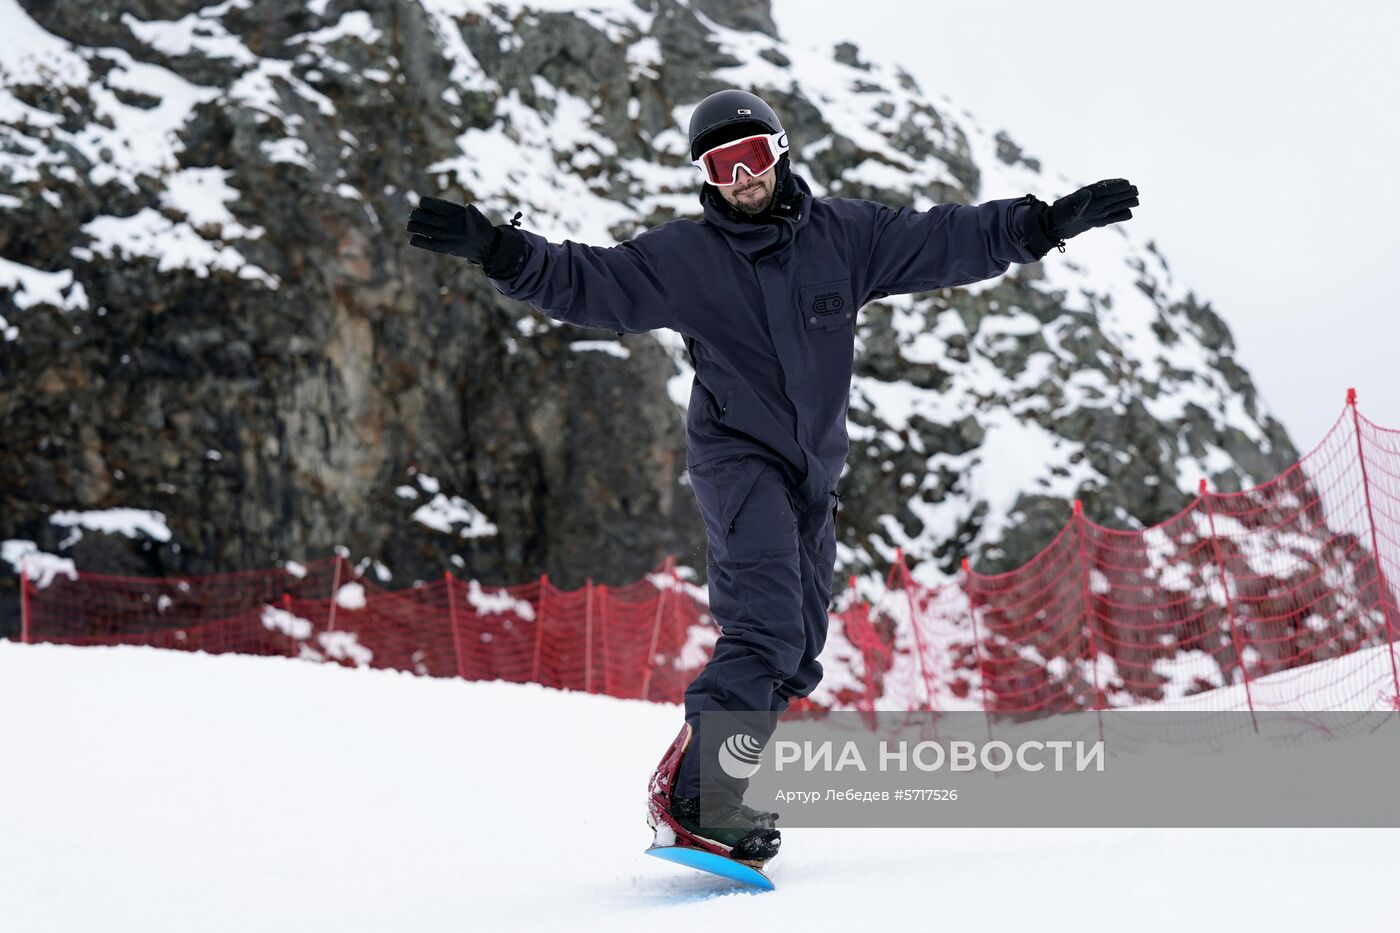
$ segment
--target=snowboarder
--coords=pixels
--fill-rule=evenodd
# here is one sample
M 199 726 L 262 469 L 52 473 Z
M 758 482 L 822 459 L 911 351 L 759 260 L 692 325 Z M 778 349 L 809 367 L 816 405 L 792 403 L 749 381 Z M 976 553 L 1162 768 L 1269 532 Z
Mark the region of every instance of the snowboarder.
M 653 780 L 652 824 L 680 829 L 705 846 L 758 866 L 777 853 L 780 838 L 773 815 L 743 805 L 746 784 L 701 763 L 694 751 L 702 712 L 723 710 L 765 714 L 749 731 L 765 745 L 780 713 L 820 682 L 834 564 L 837 484 L 848 454 L 846 418 L 858 310 L 868 302 L 890 295 L 968 284 L 1002 275 L 1012 263 L 1032 263 L 1087 229 L 1124 221 L 1139 202 L 1137 188 L 1124 179 L 1100 180 L 1048 205 L 1031 195 L 970 205 L 941 204 L 924 211 L 856 199 L 814 197 L 807 181 L 790 170 L 788 136 L 773 108 L 752 93 L 734 89 L 714 93 L 698 104 L 689 123 L 690 154 L 702 177 L 703 218 L 671 220 L 614 247 L 552 242 L 512 224 L 493 225 L 476 207 L 423 197 L 407 224 L 413 246 L 461 257 L 482 268 L 496 289 L 560 321 L 630 334 L 668 327 L 682 334 L 696 370 L 687 411 L 687 471 L 707 531 L 709 606 L 722 631 L 709 662 L 685 692 L 685 725 Z

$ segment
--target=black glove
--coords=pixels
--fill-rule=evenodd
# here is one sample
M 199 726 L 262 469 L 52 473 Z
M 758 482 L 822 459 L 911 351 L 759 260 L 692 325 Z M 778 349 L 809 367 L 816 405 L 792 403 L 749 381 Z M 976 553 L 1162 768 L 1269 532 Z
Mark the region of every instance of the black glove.
M 1054 239 L 1067 240 L 1091 228 L 1104 226 L 1132 218 L 1131 208 L 1139 205 L 1138 188 L 1124 179 L 1110 179 L 1094 183 L 1055 201 L 1050 207 L 1048 217 L 1048 232 Z
M 518 272 L 528 254 L 526 239 L 514 226 L 506 225 L 493 226 L 474 205 L 461 205 L 438 198 L 423 197 L 411 213 L 406 229 L 411 235 L 410 246 L 460 257 L 482 268 L 491 278 L 509 278 Z
M 1064 248 L 1064 241 L 1089 229 L 1123 221 L 1132 218 L 1131 208 L 1139 205 L 1138 188 L 1124 179 L 1108 179 L 1091 184 L 1057 200 L 1050 206 L 1028 195 L 1029 208 L 1022 243 L 1036 255 L 1042 256 L 1054 247 Z
M 412 246 L 461 257 L 476 265 L 481 265 L 496 235 L 494 227 L 474 205 L 464 206 L 438 198 L 423 197 L 410 214 L 407 230 L 412 236 L 410 242 Z

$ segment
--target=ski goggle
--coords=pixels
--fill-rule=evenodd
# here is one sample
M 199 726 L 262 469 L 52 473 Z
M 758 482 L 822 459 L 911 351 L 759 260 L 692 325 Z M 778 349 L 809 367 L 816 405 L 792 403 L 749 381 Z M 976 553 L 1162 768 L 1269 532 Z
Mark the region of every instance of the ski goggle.
M 775 165 L 782 154 L 788 152 L 788 140 L 785 132 L 762 134 L 747 137 L 712 148 L 693 161 L 694 165 L 700 169 L 709 183 L 718 186 L 731 186 L 736 183 L 738 166 L 743 166 L 751 176 L 761 175 Z

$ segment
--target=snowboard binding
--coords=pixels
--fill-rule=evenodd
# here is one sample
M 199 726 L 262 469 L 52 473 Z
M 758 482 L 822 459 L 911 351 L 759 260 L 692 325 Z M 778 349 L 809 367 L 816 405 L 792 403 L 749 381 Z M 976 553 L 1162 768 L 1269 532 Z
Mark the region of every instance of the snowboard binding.
M 693 735 L 690 725 L 686 723 L 666 750 L 649 783 L 647 823 L 656 835 L 650 853 L 660 855 L 660 849 L 679 849 L 708 854 L 756 869 L 762 869 L 777 853 L 781 837 L 773 825 L 777 815 L 753 811 L 737 803 L 732 810 L 738 825 L 716 831 L 714 835 L 728 837 L 728 845 L 723 839 L 707 838 L 700 826 L 698 799 L 672 796 L 680 764 Z M 688 857 L 684 863 L 712 870 Z

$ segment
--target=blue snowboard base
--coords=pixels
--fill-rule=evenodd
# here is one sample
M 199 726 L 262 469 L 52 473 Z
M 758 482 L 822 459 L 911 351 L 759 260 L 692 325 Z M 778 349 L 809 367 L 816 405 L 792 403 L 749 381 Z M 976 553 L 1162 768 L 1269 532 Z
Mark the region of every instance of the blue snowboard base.
M 646 854 L 723 877 L 764 890 L 775 890 L 774 884 L 762 871 L 729 858 L 696 849 L 673 846 L 653 846 L 646 850 Z

